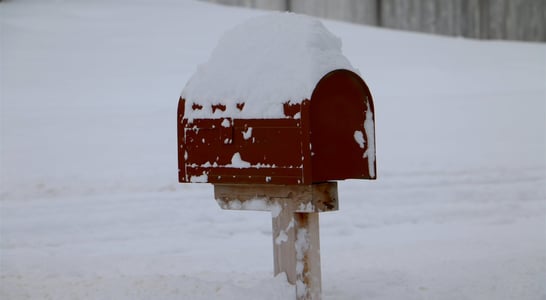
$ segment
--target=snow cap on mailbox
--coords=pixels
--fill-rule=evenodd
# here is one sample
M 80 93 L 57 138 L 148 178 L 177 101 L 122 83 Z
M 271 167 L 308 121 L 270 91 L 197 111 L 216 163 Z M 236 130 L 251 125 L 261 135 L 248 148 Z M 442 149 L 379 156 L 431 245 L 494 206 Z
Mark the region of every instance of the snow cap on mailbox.
M 374 179 L 376 171 L 375 160 L 374 114 L 372 98 L 367 86 L 341 52 L 341 41 L 326 29 L 318 19 L 291 13 L 276 13 L 251 19 L 224 34 L 207 62 L 199 66 L 184 88 L 178 106 L 179 182 L 239 183 L 246 184 L 300 184 L 352 178 Z

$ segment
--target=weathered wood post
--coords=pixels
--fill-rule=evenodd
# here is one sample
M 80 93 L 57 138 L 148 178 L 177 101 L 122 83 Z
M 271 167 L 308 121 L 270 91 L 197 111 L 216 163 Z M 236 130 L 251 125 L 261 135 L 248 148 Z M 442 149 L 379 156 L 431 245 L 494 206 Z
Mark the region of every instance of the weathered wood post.
M 179 100 L 178 111 L 178 165 L 180 182 L 213 183 L 215 198 L 223 209 L 270 211 L 272 215 L 274 258 L 274 274 L 285 273 L 289 282 L 295 286 L 297 299 L 321 299 L 320 241 L 319 236 L 319 213 L 338 210 L 337 179 L 376 179 L 374 116 L 372 97 L 368 87 L 341 53 L 339 41 L 316 20 L 293 14 L 275 14 L 249 21 L 226 34 L 213 53 L 210 61 L 200 67 L 187 84 Z M 248 60 L 252 67 L 240 69 Z M 294 81 L 307 88 L 302 90 Z
M 215 198 L 223 209 L 234 210 L 254 210 L 271 211 L 272 215 L 274 259 L 274 275 L 285 273 L 289 282 L 295 286 L 298 299 L 320 299 L 321 286 L 320 252 L 319 229 L 319 212 L 338 210 L 337 185 L 334 181 L 318 184 L 297 186 L 269 185 L 233 185 L 215 184 Z

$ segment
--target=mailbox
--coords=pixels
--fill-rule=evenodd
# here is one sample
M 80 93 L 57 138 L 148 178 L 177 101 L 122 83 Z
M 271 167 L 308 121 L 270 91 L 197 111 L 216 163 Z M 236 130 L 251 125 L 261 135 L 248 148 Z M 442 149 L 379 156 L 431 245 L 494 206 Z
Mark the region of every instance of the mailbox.
M 178 161 L 180 182 L 199 182 L 219 184 L 262 184 L 307 185 L 327 181 L 349 179 L 376 179 L 374 116 L 374 107 L 371 94 L 365 82 L 355 72 L 344 69 L 337 69 L 329 72 L 320 79 L 314 88 L 310 98 L 297 101 L 278 101 L 279 108 L 283 113 L 283 118 L 266 118 L 244 114 L 246 103 L 244 98 L 235 104 L 224 104 L 221 99 L 209 108 L 197 101 L 188 104 L 181 96 L 178 106 Z M 193 113 L 204 109 L 210 109 L 214 114 L 206 118 L 193 118 Z M 235 110 L 241 112 L 242 117 L 222 117 L 225 110 Z M 220 117 L 213 117 L 215 112 L 219 112 Z
M 338 210 L 337 179 L 376 179 L 374 107 L 371 93 L 358 72 L 341 53 L 341 40 L 328 31 L 319 20 L 290 13 L 278 13 L 251 19 L 225 33 L 205 64 L 199 66 L 184 88 L 178 103 L 178 170 L 180 182 L 214 183 L 214 196 L 221 208 L 235 210 L 262 210 L 271 212 L 273 229 L 274 275 L 285 273 L 289 283 L 295 286 L 297 299 L 320 299 L 321 287 L 319 225 L 319 213 Z

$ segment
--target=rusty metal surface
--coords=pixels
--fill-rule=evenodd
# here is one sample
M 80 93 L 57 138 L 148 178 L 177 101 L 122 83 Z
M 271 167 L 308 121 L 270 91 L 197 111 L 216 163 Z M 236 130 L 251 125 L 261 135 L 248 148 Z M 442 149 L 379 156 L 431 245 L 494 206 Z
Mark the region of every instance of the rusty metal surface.
M 369 175 L 367 158 L 363 155 L 364 151 L 354 139 L 355 130 L 363 130 L 366 111 L 368 107 L 373 111 L 373 105 L 371 95 L 366 85 L 357 74 L 344 70 L 336 70 L 323 77 L 316 87 L 310 100 L 305 100 L 300 103 L 283 103 L 286 119 L 226 119 L 195 119 L 190 121 L 184 117 L 185 100 L 180 98 L 178 110 L 178 138 L 179 182 L 203 182 L 223 184 L 264 184 L 307 185 L 311 183 L 351 178 L 374 179 Z M 234 164 L 239 157 L 245 164 Z M 214 109 L 225 109 L 225 106 L 215 105 Z M 240 104 L 239 109 L 244 109 L 244 103 Z

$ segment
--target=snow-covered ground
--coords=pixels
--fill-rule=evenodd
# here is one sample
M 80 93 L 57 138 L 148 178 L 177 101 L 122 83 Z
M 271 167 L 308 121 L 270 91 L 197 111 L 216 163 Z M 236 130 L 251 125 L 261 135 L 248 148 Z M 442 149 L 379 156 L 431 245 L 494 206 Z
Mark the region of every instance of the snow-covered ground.
M 272 278 L 271 215 L 258 212 L 221 211 L 213 199 L 210 184 L 177 184 L 176 141 L 176 106 L 180 92 L 198 64 L 206 61 L 223 31 L 264 12 L 179 0 L 56 1 L 22 0 L 0 2 L 1 73 L 0 140 L 0 299 L 289 299 L 295 293 L 282 277 Z M 378 180 L 340 182 L 340 211 L 321 215 L 321 250 L 324 299 L 546 299 L 546 44 L 470 40 L 399 32 L 324 20 L 326 27 L 343 40 L 343 53 L 361 73 L 375 96 Z

